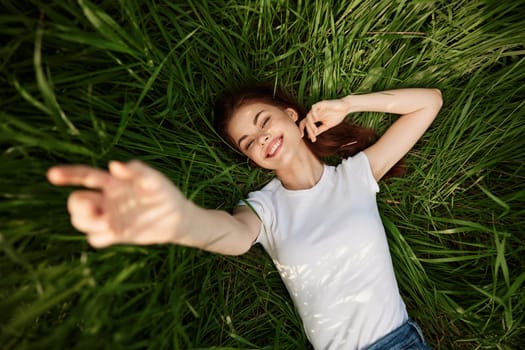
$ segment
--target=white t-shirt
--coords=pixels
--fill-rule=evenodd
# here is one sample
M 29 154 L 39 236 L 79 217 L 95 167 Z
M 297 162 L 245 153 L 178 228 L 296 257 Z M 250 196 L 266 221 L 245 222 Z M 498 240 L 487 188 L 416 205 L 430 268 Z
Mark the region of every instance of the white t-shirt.
M 325 165 L 321 178 L 314 187 L 304 190 L 287 190 L 276 177 L 261 190 L 250 193 L 247 200 L 261 219 L 262 223 L 257 242 L 261 243 L 272 259 L 279 272 L 302 319 L 305 331 L 315 349 L 361 349 L 402 325 L 408 318 L 405 305 L 399 293 L 390 256 L 385 233 L 377 208 L 376 197 L 379 188 L 373 176 L 366 156 L 363 152 L 345 160 L 336 167 Z

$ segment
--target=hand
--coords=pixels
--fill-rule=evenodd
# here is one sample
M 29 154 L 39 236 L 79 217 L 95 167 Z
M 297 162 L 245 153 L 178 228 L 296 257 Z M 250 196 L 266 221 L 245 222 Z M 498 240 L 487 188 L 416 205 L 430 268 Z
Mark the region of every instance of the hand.
M 314 104 L 303 120 L 298 124 L 301 131 L 301 137 L 304 137 L 304 130 L 306 129 L 308 136 L 312 142 L 316 142 L 316 136 L 333 127 L 341 123 L 349 112 L 349 107 L 348 100 L 344 98 L 339 99 L 329 100 L 324 100 Z
M 92 190 L 81 190 L 71 193 L 67 204 L 73 226 L 77 229 L 87 234 L 88 242 L 95 247 L 105 247 L 109 245 L 121 243 L 142 244 L 175 243 L 177 232 L 183 230 L 184 219 L 192 203 L 162 174 L 139 161 L 133 161 L 126 164 L 118 162 L 109 162 L 109 172 L 81 165 L 59 166 L 49 169 L 47 176 L 52 184 L 61 186 L 76 185 L 87 187 Z

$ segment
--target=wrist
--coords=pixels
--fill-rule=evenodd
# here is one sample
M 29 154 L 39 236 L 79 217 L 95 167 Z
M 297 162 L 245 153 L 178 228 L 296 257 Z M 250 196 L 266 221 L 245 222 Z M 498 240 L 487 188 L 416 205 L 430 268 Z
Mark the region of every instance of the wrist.
M 354 113 L 359 111 L 357 107 L 356 100 L 357 95 L 349 95 L 342 98 L 342 100 L 345 105 L 345 110 L 346 114 Z
M 193 236 L 192 232 L 195 220 L 199 207 L 190 200 L 185 198 L 174 211 L 172 215 L 174 215 L 175 219 L 171 236 L 171 243 L 177 244 L 188 245 L 188 240 Z

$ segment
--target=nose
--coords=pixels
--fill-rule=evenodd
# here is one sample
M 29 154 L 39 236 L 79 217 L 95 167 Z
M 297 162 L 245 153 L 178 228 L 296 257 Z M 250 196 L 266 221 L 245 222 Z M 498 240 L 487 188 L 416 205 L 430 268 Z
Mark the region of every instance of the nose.
M 268 133 L 264 133 L 259 136 L 259 141 L 260 145 L 265 145 L 270 139 L 270 135 Z

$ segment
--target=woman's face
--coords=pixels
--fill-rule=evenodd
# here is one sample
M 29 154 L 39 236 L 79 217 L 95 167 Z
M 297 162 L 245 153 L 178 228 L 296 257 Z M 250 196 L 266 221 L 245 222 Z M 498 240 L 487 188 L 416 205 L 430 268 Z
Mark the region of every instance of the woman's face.
M 297 112 L 293 109 L 289 108 L 284 109 L 262 102 L 252 102 L 241 105 L 234 113 L 228 125 L 228 132 L 238 149 L 258 165 L 263 168 L 274 170 L 285 167 L 293 160 L 295 154 L 301 147 L 305 145 L 301 137 L 300 131 L 296 123 L 298 116 Z

